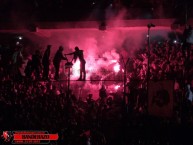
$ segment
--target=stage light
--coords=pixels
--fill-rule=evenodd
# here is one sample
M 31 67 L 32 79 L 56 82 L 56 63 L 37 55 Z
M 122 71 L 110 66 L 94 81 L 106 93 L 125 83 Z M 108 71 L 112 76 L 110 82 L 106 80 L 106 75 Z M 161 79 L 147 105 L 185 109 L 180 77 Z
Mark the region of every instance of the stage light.
M 22 36 L 18 36 L 18 39 L 21 40 L 24 38 Z
M 177 40 L 174 40 L 173 43 L 176 44 L 177 42 Z

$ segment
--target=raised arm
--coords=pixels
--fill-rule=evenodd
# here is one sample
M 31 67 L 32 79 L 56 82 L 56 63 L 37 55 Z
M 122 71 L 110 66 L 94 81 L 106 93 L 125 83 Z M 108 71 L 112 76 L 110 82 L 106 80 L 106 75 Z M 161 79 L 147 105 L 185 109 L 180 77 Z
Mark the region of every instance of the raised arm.
M 71 52 L 73 53 L 64 54 L 67 55 L 72 55 L 76 52 Z
M 62 58 L 64 60 L 69 60 L 65 57 L 67 56 L 62 55 L 61 59 Z

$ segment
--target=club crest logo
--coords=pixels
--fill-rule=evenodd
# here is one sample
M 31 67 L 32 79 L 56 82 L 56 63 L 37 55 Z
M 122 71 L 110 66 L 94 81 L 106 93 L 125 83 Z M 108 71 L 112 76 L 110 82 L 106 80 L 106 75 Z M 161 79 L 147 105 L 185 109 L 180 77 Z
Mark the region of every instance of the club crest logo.
M 1 136 L 4 140 L 6 142 L 10 142 L 10 140 L 11 140 L 13 136 L 11 131 L 3 131 L 3 134 Z

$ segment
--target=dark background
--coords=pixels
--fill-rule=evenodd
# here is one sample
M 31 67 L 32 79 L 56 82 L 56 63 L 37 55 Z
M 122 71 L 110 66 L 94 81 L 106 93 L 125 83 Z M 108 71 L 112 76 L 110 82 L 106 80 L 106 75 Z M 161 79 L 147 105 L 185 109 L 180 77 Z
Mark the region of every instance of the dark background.
M 6 22 L 29 21 L 71 21 L 94 20 L 109 19 L 105 15 L 109 9 L 114 16 L 118 15 L 120 11 L 124 9 L 127 11 L 123 19 L 133 19 L 156 18 L 173 18 L 184 19 L 187 11 L 188 17 L 192 17 L 192 12 L 193 2 L 190 0 L 147 0 L 0 0 L 0 22 Z

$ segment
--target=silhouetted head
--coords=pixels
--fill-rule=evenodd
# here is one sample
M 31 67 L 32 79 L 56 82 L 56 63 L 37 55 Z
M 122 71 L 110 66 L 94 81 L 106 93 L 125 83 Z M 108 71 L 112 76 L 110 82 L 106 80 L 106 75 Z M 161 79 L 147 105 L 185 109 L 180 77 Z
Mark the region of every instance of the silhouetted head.
M 39 49 L 38 51 L 37 49 L 35 52 L 36 55 L 39 55 L 40 53 Z
M 75 49 L 77 51 L 80 49 L 76 46 Z
M 64 49 L 63 46 L 60 46 L 59 49 L 61 51 L 65 50 Z
M 47 45 L 47 48 L 51 48 L 52 45 Z
M 90 99 L 92 99 L 93 95 L 94 94 L 89 94 L 88 97 Z
M 101 87 L 101 89 L 106 89 L 104 83 Z

